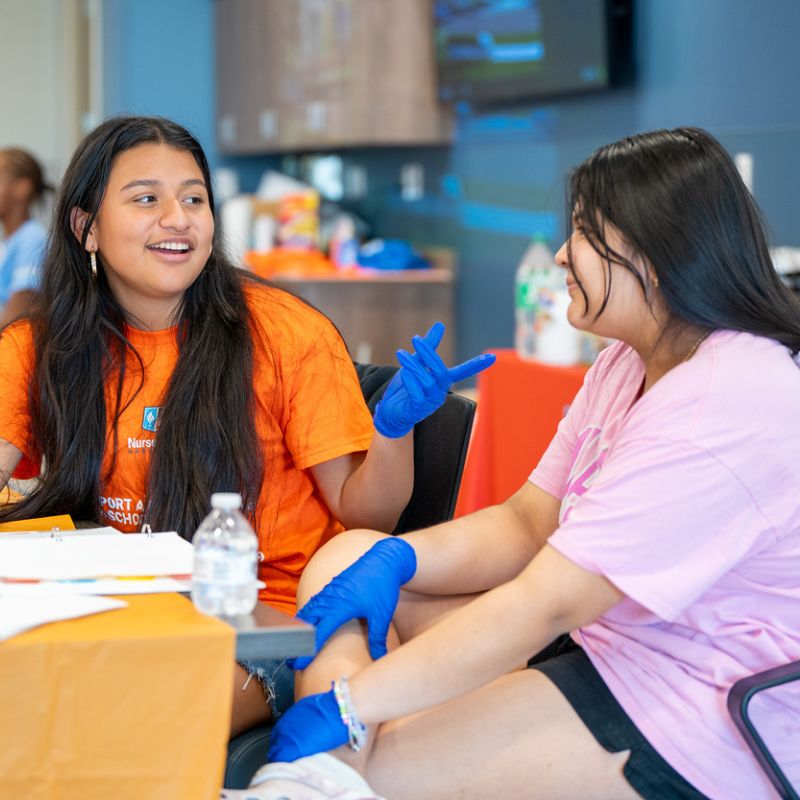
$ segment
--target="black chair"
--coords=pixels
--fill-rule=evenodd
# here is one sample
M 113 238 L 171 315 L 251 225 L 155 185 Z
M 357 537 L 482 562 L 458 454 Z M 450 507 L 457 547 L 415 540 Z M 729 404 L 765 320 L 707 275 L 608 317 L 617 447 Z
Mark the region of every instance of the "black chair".
M 748 710 L 750 701 L 760 692 L 795 681 L 800 681 L 800 661 L 791 663 L 743 678 L 734 683 L 729 692 L 727 700 L 727 706 L 735 724 L 761 766 L 783 800 L 800 800 L 797 787 L 793 787 L 754 725 Z
M 414 427 L 414 466 L 415 476 L 411 499 L 403 512 L 393 533 L 397 534 L 430 526 L 452 518 L 462 475 L 475 412 L 475 402 L 459 395 L 448 394 L 444 403 L 436 412 Z M 224 787 L 234 789 L 246 788 L 255 772 L 265 761 L 269 745 L 271 726 L 267 725 L 250 730 L 230 741 L 224 781 Z M 356 369 L 364 397 L 372 413 L 398 367 L 357 364 Z

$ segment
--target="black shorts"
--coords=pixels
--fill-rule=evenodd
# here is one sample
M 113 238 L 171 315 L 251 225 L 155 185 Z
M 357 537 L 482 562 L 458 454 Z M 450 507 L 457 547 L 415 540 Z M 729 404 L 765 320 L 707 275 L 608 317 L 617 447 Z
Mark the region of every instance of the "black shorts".
M 645 738 L 616 700 L 581 647 L 565 634 L 531 660 L 527 665 L 542 672 L 554 683 L 602 747 L 612 753 L 630 750 L 630 756 L 623 769 L 624 778 L 646 800 L 709 800 L 692 786 L 664 760 Z

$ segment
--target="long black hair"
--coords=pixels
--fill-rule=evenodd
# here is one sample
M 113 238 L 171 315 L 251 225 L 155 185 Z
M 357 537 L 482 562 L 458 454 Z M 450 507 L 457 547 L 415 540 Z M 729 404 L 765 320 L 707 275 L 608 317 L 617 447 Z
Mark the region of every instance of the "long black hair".
M 10 519 L 67 512 L 82 520 L 100 520 L 100 487 L 114 469 L 114 457 L 107 474 L 101 475 L 105 447 L 117 448 L 117 422 L 134 397 L 123 397 L 126 369 L 143 374 L 142 360 L 126 336 L 126 314 L 111 291 L 99 257 L 97 278 L 93 278 L 84 246 L 103 199 L 117 155 L 146 143 L 162 144 L 191 154 L 203 174 L 213 214 L 214 205 L 209 167 L 200 144 L 186 129 L 162 117 L 129 117 L 111 118 L 92 131 L 78 147 L 61 183 L 44 267 L 41 297 L 31 316 L 35 357 L 29 397 L 33 441 L 45 465 L 39 487 L 22 502 L 0 513 L 0 518 Z M 226 260 L 216 227 L 211 254 L 200 275 L 185 293 L 175 318 L 179 356 L 160 409 L 157 442 L 150 465 L 142 523 L 148 522 L 154 530 L 175 530 L 188 539 L 207 512 L 210 494 L 215 491 L 241 491 L 245 510 L 252 518 L 264 474 L 264 460 L 255 431 L 252 322 L 242 285 L 249 277 Z M 73 232 L 73 213 L 77 208 L 87 214 L 80 242 Z M 111 441 L 107 441 L 109 420 Z
M 653 296 L 646 272 L 633 263 L 642 257 L 651 267 L 674 324 L 700 327 L 707 330 L 728 329 L 769 337 L 786 345 L 794 355 L 800 350 L 800 303 L 781 281 L 772 264 L 760 212 L 729 155 L 714 137 L 702 129 L 680 128 L 637 134 L 600 148 L 570 174 L 567 211 L 606 264 L 606 295 L 595 319 L 605 310 L 611 290 L 612 262 L 625 267 L 636 277 L 647 299 Z M 611 248 L 604 233 L 605 222 L 614 226 L 632 251 L 633 259 Z M 572 256 L 568 245 L 568 258 L 572 269 Z

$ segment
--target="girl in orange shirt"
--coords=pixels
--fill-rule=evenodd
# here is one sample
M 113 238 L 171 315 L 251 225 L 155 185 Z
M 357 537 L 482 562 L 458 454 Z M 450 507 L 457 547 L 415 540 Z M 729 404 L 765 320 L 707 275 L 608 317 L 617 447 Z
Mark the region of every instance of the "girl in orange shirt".
M 346 526 L 391 531 L 410 496 L 413 481 L 412 426 L 440 405 L 451 382 L 489 364 L 484 358 L 450 370 L 426 357 L 411 354 L 375 415 L 375 431 L 344 343 L 328 319 L 297 299 L 234 267 L 226 258 L 215 223 L 211 180 L 203 148 L 185 129 L 163 118 L 123 117 L 106 120 L 80 143 L 66 172 L 58 198 L 40 300 L 27 319 L 8 327 L 0 337 L 0 488 L 24 454 L 46 465 L 35 492 L 0 514 L 6 520 L 66 512 L 81 520 L 102 520 L 129 532 L 147 523 L 155 530 L 175 530 L 189 539 L 207 512 L 212 491 L 239 491 L 266 558 L 259 575 L 268 583 L 263 599 L 291 613 L 299 574 L 315 550 Z M 234 734 L 268 715 L 259 687 L 240 667 L 234 709 Z M 441 332 L 434 329 L 427 338 L 438 342 Z

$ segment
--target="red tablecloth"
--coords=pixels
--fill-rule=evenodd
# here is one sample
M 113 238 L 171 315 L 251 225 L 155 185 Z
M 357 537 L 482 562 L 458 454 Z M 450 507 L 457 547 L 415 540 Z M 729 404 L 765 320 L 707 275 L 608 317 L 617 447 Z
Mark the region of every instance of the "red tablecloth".
M 456 509 L 456 517 L 502 501 L 520 488 L 545 451 L 566 411 L 582 383 L 587 366 L 560 367 L 519 359 L 512 350 L 499 350 L 495 365 L 478 375 L 478 407 L 474 431 L 468 454 Z

